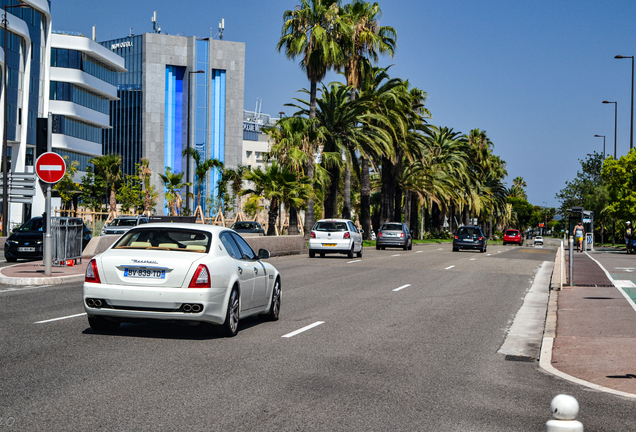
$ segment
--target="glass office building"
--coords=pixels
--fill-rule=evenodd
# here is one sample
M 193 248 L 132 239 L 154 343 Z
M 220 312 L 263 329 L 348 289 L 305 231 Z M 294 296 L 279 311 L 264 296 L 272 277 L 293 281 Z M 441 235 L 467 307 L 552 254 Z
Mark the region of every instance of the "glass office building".
M 124 173 L 135 173 L 135 165 L 143 157 L 147 158 L 152 172 L 151 180 L 157 191 L 164 191 L 164 185 L 157 173 L 165 174 L 167 167 L 172 171 L 186 174 L 188 158 L 182 154 L 187 147 L 195 149 L 203 160 L 211 158 L 219 160 L 229 167 L 236 167 L 240 162 L 242 135 L 241 127 L 242 121 L 245 45 L 240 43 L 154 33 L 147 33 L 103 42 L 101 44 L 124 58 L 127 72 L 117 74 L 117 92 L 119 100 L 111 102 L 111 121 L 113 128 L 104 132 L 104 153 L 121 153 L 124 161 Z M 214 168 L 201 183 L 202 206 L 206 215 L 217 208 L 209 205 L 209 198 L 217 196 L 216 187 L 222 174 Z M 193 184 L 191 191 L 195 197 L 199 191 L 199 180 L 196 176 L 194 160 L 190 157 L 190 180 Z M 157 212 L 167 211 L 167 205 L 163 203 L 157 206 Z M 192 212 L 198 204 L 191 200 L 188 205 Z M 158 201 L 164 201 L 161 193 Z M 185 190 L 181 193 L 185 201 Z

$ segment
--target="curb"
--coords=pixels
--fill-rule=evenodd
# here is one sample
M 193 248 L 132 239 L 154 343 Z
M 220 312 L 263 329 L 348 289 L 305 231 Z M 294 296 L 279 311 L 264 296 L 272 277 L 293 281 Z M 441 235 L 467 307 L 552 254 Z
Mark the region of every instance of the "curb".
M 0 269 L 0 284 L 24 286 L 27 285 L 56 285 L 65 283 L 80 282 L 84 281 L 85 275 L 83 274 L 61 276 L 37 277 L 10 277 L 6 276 L 1 272 L 5 268 L 10 268 L 23 264 L 16 264 L 16 265 L 4 267 L 3 269 Z

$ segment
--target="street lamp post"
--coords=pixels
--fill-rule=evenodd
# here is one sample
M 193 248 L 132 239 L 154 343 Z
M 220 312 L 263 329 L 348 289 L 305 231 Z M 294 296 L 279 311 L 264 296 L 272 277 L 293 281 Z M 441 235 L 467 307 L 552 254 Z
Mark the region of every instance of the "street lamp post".
M 8 170 L 8 81 L 7 77 L 8 73 L 8 56 L 7 49 L 8 27 L 7 9 L 18 8 L 28 8 L 29 6 L 23 3 L 15 5 L 4 5 L 4 14 L 2 20 L 2 24 L 4 31 L 3 37 L 4 45 L 4 59 L 3 82 L 4 104 L 3 127 L 4 127 L 3 136 L 2 162 L 3 178 L 3 192 L 2 196 L 3 200 L 2 209 L 2 230 L 3 236 L 8 236 L 9 217 Z
M 601 103 L 607 104 L 611 104 L 611 103 L 615 104 L 615 136 L 614 155 L 614 159 L 618 158 L 617 157 L 617 101 L 609 101 L 605 100 Z
M 603 148 L 603 160 L 605 160 L 605 138 L 607 138 L 603 135 L 594 135 L 594 137 L 603 137 L 604 141 Z
M 622 59 L 631 58 L 632 62 L 632 79 L 631 102 L 631 107 L 630 128 L 630 151 L 633 147 L 633 130 L 634 108 L 634 56 L 627 56 L 617 55 L 614 59 Z
M 191 74 L 195 74 L 204 73 L 204 70 L 199 70 L 195 71 L 188 71 L 188 98 L 187 121 L 187 143 L 186 166 L 186 212 L 189 213 L 190 207 L 190 195 L 189 193 L 190 189 L 189 185 L 190 181 L 190 147 L 191 111 L 191 101 L 192 93 L 191 89 L 192 85 L 191 80 Z

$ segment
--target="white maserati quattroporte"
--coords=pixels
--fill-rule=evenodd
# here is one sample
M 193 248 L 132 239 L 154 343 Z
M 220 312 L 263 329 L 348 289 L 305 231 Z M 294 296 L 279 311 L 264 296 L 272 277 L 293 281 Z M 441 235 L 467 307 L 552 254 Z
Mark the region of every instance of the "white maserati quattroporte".
M 83 292 L 84 305 L 90 326 L 95 330 L 116 330 L 122 322 L 133 322 L 153 319 L 210 323 L 221 326 L 226 336 L 235 336 L 238 330 L 239 319 L 258 314 L 269 320 L 278 320 L 281 298 L 281 284 L 279 272 L 270 264 L 262 260 L 269 258 L 269 252 L 263 248 L 256 254 L 245 240 L 235 231 L 222 227 L 194 224 L 168 223 L 151 223 L 132 228 L 107 250 L 90 261 L 87 267 Z

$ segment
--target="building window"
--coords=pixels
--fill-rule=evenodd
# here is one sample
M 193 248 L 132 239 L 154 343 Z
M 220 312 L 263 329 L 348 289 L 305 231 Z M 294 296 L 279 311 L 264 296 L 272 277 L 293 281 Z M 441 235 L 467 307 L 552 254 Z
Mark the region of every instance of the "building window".
M 102 129 L 82 122 L 59 115 L 53 115 L 53 133 L 61 134 L 89 141 L 101 144 L 102 142 Z

